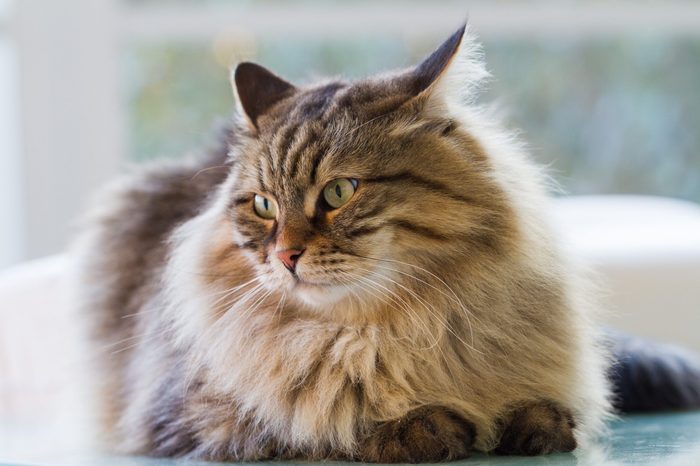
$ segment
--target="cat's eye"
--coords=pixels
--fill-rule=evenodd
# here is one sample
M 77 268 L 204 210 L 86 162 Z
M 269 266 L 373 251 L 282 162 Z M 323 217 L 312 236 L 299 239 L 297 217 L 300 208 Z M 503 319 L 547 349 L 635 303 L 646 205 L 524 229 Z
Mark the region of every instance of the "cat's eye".
M 267 198 L 263 196 L 256 194 L 254 200 L 254 209 L 257 215 L 265 219 L 272 219 L 276 218 L 277 214 L 277 209 L 275 203 Z
M 354 179 L 342 178 L 331 181 L 323 188 L 323 196 L 325 201 L 332 209 L 336 209 L 347 203 L 354 194 L 358 184 L 358 181 Z

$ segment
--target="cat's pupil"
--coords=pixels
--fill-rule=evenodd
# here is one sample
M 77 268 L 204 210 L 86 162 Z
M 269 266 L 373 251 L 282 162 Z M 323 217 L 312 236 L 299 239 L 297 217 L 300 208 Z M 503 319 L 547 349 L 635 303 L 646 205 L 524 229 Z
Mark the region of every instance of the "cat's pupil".
M 340 185 L 341 184 L 336 184 L 335 191 L 335 192 L 339 199 L 340 198 L 342 197 L 342 191 Z
M 267 212 L 268 209 L 269 211 L 268 200 L 265 198 L 263 202 L 264 204 L 264 208 Z

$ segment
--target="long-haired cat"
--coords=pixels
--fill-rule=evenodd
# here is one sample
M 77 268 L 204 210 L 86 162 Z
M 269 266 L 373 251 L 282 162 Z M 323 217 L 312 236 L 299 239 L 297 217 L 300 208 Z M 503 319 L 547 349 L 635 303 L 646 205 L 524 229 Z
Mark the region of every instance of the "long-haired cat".
M 473 101 L 480 81 L 486 76 L 479 48 L 463 27 L 414 68 L 353 82 L 331 81 L 298 88 L 257 65 L 243 62 L 234 70 L 233 83 L 240 109 L 220 149 L 197 161 L 156 166 L 121 183 L 103 199 L 83 246 L 84 308 L 93 321 L 100 361 L 101 409 L 111 445 L 123 452 L 220 460 L 251 460 L 269 458 L 331 458 L 383 462 L 440 461 L 467 457 L 473 451 L 531 455 L 570 451 L 599 432 L 610 409 L 606 354 L 592 324 L 582 279 L 562 256 L 548 224 L 545 179 L 520 146 Z

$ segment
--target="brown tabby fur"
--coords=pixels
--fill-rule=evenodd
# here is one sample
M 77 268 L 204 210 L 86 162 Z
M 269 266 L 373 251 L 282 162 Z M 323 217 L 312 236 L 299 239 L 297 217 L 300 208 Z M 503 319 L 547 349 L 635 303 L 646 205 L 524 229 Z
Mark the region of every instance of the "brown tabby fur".
M 241 65 L 235 78 L 243 114 L 227 135 L 224 147 L 199 161 L 154 167 L 122 183 L 108 194 L 82 244 L 84 307 L 92 317 L 100 357 L 102 411 L 110 445 L 123 452 L 224 460 L 250 460 L 266 458 L 335 458 L 390 462 L 436 461 L 466 457 L 475 450 L 527 455 L 570 450 L 597 433 L 608 408 L 603 353 L 596 347 L 580 277 L 561 256 L 546 220 L 547 205 L 543 177 L 511 137 L 469 100 L 484 72 L 473 40 L 461 30 L 416 68 L 353 83 L 331 82 L 298 89 L 253 64 Z M 325 184 L 340 177 L 358 179 L 357 191 L 347 204 L 336 210 L 323 209 L 318 199 Z M 279 213 L 275 220 L 261 219 L 252 208 L 256 192 L 275 201 Z M 275 256 L 275 249 L 306 248 L 293 276 Z

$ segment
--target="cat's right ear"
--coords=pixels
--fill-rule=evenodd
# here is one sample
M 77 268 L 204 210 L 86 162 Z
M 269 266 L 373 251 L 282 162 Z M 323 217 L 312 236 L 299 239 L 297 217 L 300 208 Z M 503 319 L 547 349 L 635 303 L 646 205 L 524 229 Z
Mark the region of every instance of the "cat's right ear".
M 423 102 L 425 108 L 437 115 L 445 115 L 448 108 L 454 105 L 464 104 L 473 100 L 481 82 L 490 75 L 483 65 L 481 47 L 465 23 L 433 52 L 429 55 L 418 65 L 407 72 L 403 77 L 409 85 L 410 93 Z
M 260 117 L 264 115 L 278 102 L 291 95 L 296 91 L 296 87 L 259 65 L 249 62 L 244 62 L 237 65 L 231 74 L 231 84 L 235 93 L 240 112 L 245 116 L 252 129 L 257 130 Z

